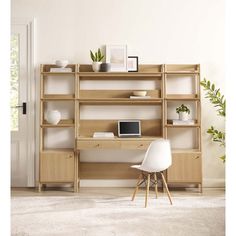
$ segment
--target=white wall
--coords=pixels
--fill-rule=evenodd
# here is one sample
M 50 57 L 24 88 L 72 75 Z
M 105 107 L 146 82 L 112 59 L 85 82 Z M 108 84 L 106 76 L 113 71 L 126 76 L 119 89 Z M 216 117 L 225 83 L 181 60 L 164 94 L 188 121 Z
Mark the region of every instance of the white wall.
M 170 0 L 96 0 L 12 0 L 12 17 L 29 18 L 35 17 L 37 21 L 36 38 L 36 63 L 53 63 L 56 59 L 63 58 L 69 59 L 71 63 L 90 63 L 89 50 L 93 50 L 106 44 L 128 44 L 128 55 L 138 55 L 140 63 L 146 64 L 151 63 L 200 63 L 202 79 L 206 77 L 215 83 L 224 93 L 224 0 L 180 0 L 176 1 Z M 203 166 L 204 186 L 222 186 L 224 182 L 224 165 L 218 158 L 224 151 L 216 144 L 211 142 L 209 136 L 205 133 L 210 124 L 220 128 L 224 128 L 224 122 L 222 118 L 216 116 L 215 110 L 207 99 L 203 98 L 202 105 Z

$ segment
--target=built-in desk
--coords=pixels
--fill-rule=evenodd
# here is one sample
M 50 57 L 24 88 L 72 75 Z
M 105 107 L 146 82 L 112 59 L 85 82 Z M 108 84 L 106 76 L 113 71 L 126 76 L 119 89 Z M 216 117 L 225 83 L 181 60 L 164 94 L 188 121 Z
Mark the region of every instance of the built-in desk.
M 138 175 L 138 170 L 129 167 L 135 163 L 107 162 L 103 163 L 99 162 L 80 162 L 79 165 L 79 178 L 82 179 L 136 179 Z M 138 138 L 117 138 L 119 137 L 111 138 L 103 138 L 83 137 L 79 137 L 76 141 L 76 147 L 79 155 L 80 150 L 92 150 L 111 149 L 120 150 L 124 149 L 129 150 L 146 150 L 152 141 L 153 141 L 162 137 L 158 137 L 145 136 Z
M 127 149 L 142 150 L 146 150 L 152 141 L 153 141 L 159 138 L 157 137 L 151 137 L 145 136 L 147 137 L 133 138 L 117 138 L 119 137 L 111 138 L 99 138 L 85 137 L 81 137 L 77 139 L 77 150 L 96 149 Z

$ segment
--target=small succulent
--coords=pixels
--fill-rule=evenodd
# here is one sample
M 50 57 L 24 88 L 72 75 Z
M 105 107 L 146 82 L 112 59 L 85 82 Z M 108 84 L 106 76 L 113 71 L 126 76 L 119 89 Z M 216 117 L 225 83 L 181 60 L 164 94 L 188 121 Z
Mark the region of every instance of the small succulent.
M 190 111 L 188 107 L 183 104 L 182 105 L 176 108 L 176 112 L 179 114 L 181 112 L 185 112 L 189 114 L 190 114 Z
M 90 56 L 93 62 L 98 62 L 102 61 L 103 57 L 104 59 L 104 54 L 103 56 L 99 47 L 98 50 L 98 51 L 94 53 L 90 50 Z

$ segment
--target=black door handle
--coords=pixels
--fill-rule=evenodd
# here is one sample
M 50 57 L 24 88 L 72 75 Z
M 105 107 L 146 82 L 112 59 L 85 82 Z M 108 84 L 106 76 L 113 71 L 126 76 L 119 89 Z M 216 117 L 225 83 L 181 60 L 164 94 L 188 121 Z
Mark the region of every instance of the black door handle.
M 23 105 L 23 109 L 22 114 L 27 114 L 27 111 L 26 102 L 23 102 L 22 105 Z
M 22 106 L 22 114 L 25 114 L 23 115 L 27 114 L 27 105 L 26 107 L 27 103 L 25 102 L 23 102 L 22 105 L 17 105 L 11 108 L 21 108 Z

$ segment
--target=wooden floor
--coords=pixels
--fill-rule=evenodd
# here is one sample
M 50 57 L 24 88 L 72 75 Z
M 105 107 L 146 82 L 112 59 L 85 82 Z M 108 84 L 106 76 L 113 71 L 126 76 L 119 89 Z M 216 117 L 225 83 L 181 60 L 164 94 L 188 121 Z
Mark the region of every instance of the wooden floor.
M 103 197 L 123 197 L 132 196 L 134 188 L 130 188 L 126 187 L 123 188 L 119 187 L 115 188 L 107 187 L 108 188 L 102 187 L 81 187 L 78 193 L 74 193 L 72 188 L 52 188 L 47 188 L 39 193 L 37 188 L 12 188 L 11 193 L 11 197 L 24 196 L 80 196 L 87 197 L 96 196 L 100 198 Z M 197 189 L 193 188 L 177 188 L 175 189 L 170 189 L 171 194 L 173 197 L 176 196 L 225 196 L 225 188 L 203 188 L 203 192 L 199 193 Z M 140 189 L 137 195 L 144 196 L 145 194 L 145 189 Z M 161 190 L 163 189 L 158 189 L 160 197 L 167 194 Z M 151 189 L 149 194 L 154 196 L 155 192 L 154 189 Z

